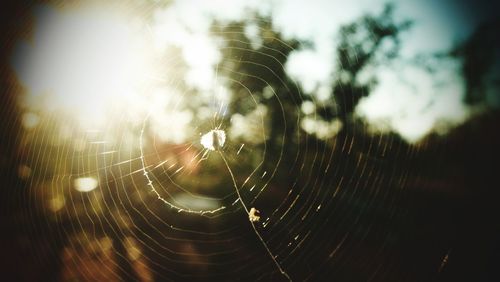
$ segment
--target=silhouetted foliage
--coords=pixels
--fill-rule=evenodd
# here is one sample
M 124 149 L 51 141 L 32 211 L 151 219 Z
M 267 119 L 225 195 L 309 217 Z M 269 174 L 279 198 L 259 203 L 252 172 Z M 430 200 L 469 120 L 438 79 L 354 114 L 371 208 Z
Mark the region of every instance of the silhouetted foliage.
M 273 29 L 271 22 L 267 19 L 256 18 L 261 44 L 254 48 L 251 39 L 246 36 L 244 30 L 247 23 L 232 23 L 226 26 L 213 28 L 224 40 L 225 45 L 222 50 L 223 57 L 219 67 L 219 72 L 230 78 L 229 87 L 233 96 L 230 108 L 231 112 L 245 115 L 257 106 L 255 102 L 265 106 L 268 113 L 267 117 L 269 132 L 267 137 L 269 141 L 267 145 L 270 152 L 278 152 L 282 149 L 283 141 L 290 141 L 294 139 L 294 134 L 297 130 L 298 113 L 296 109 L 304 99 L 310 99 L 301 94 L 301 88 L 286 75 L 284 67 L 290 53 L 301 46 L 300 42 L 293 40 L 285 40 L 280 33 Z M 293 157 L 293 153 L 290 151 L 284 155 Z M 287 148 L 293 151 L 293 145 Z M 276 157 L 280 154 L 272 154 Z
M 462 70 L 462 74 L 465 80 L 466 86 L 466 91 L 465 102 L 471 104 L 477 104 L 485 101 L 487 97 L 488 88 L 494 86 L 498 90 L 500 86 L 500 70 L 497 68 L 500 61 L 500 21 L 496 20 L 483 23 L 479 25 L 472 35 L 464 42 L 451 51 L 451 56 L 463 59 Z M 496 63 L 497 69 L 493 69 Z M 492 76 L 488 80 L 488 75 Z M 497 84 L 492 86 L 490 83 Z
M 392 59 L 397 56 L 400 48 L 400 33 L 408 29 L 411 25 L 411 21 L 404 21 L 400 23 L 396 23 L 393 18 L 393 5 L 386 5 L 382 13 L 376 16 L 370 15 L 364 16 L 359 20 L 344 26 L 340 30 L 340 42 L 337 48 L 337 67 L 335 71 L 335 82 L 332 88 L 334 103 L 320 113 L 325 119 L 329 120 L 338 117 L 344 122 L 348 122 L 351 114 L 353 113 L 360 99 L 368 95 L 377 81 L 375 76 L 371 73 L 370 78 L 362 82 L 359 78 L 365 68 L 371 65 L 375 65 L 386 59 Z

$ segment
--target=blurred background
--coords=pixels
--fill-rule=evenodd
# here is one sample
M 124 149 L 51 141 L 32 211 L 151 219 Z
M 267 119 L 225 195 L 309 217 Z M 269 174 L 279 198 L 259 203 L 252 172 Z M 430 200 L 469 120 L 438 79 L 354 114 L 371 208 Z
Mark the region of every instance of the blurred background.
M 244 204 L 261 212 L 255 227 L 284 271 L 295 281 L 499 281 L 500 235 L 498 179 L 500 103 L 500 36 L 499 5 L 481 1 L 376 0 L 252 1 L 143 0 L 107 1 L 31 1 L 2 1 L 1 24 L 0 195 L 0 275 L 4 281 L 286 281 L 256 236 L 233 187 L 232 173 Z M 227 136 L 220 153 L 208 149 L 200 142 L 203 135 L 217 128 Z

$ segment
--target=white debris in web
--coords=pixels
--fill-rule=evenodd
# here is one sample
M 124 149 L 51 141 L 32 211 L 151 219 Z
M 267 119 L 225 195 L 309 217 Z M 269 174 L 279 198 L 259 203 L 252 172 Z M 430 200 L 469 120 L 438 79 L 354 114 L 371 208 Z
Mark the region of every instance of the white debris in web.
M 256 209 L 253 207 L 252 207 L 249 212 L 249 220 L 252 222 L 258 222 L 260 219 L 260 212 Z
M 219 129 L 215 129 L 210 131 L 202 136 L 200 142 L 206 149 L 214 151 L 219 150 L 222 148 L 224 144 L 226 139 L 226 135 L 224 131 Z

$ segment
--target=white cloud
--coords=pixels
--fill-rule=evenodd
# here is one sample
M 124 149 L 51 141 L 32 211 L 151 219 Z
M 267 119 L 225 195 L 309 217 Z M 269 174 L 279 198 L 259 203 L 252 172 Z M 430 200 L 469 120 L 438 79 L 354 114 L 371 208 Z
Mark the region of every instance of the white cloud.
M 312 93 L 317 87 L 319 85 L 329 81 L 332 70 L 332 61 L 328 60 L 324 60 L 326 56 L 312 50 L 305 50 L 298 52 L 293 52 L 289 57 L 286 66 L 287 73 L 294 79 L 301 82 L 302 87 L 306 93 Z
M 415 67 L 405 67 L 397 72 L 393 70 L 379 69 L 380 83 L 372 93 L 361 101 L 357 109 L 357 114 L 367 119 L 374 128 L 381 131 L 394 130 L 407 140 L 411 142 L 416 142 L 422 137 L 434 130 L 441 132 L 447 128 L 437 126 L 441 123 L 455 125 L 464 121 L 468 115 L 467 107 L 461 102 L 464 91 L 462 82 L 456 71 L 456 66 L 444 64 L 442 69 L 432 74 Z

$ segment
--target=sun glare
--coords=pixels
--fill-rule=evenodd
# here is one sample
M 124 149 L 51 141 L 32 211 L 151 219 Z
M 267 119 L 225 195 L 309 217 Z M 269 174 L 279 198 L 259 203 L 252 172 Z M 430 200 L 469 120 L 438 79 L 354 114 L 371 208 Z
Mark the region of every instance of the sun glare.
M 144 34 L 125 17 L 104 9 L 81 8 L 69 10 L 58 10 L 51 8 L 44 8 L 38 13 L 32 41 L 21 46 L 14 66 L 21 82 L 28 90 L 27 104 L 37 104 L 45 111 L 59 110 L 63 109 L 85 122 L 102 123 L 109 108 L 130 100 L 139 93 L 147 75 L 152 70 L 147 69 L 150 59 Z M 135 103 L 127 103 L 128 108 Z

